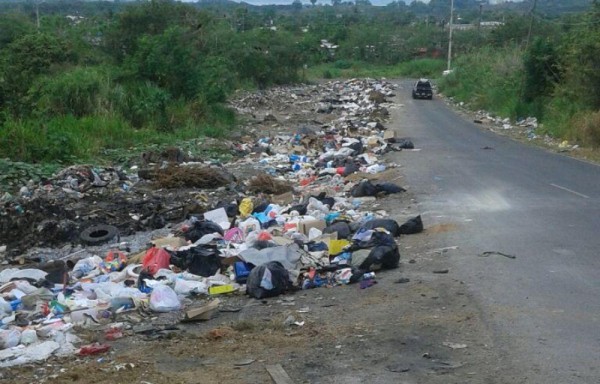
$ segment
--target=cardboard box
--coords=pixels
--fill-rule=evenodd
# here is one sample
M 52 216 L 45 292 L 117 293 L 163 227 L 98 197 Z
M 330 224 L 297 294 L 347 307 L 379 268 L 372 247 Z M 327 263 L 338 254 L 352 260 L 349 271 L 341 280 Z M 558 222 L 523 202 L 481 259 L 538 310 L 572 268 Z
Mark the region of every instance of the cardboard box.
M 327 227 L 325 220 L 301 220 L 298 224 L 298 228 L 300 232 L 301 232 L 305 235 L 308 236 L 310 229 L 313 228 L 319 229 L 321 231 Z

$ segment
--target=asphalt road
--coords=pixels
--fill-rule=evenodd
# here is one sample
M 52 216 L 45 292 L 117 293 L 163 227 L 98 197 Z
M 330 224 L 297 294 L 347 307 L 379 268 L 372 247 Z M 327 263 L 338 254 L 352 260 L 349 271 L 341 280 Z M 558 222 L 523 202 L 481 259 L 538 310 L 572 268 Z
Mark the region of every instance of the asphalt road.
M 449 258 L 451 275 L 465 282 L 478 302 L 495 342 L 491 347 L 500 349 L 507 367 L 511 372 L 497 378 L 497 383 L 600 383 L 600 193 L 600 167 L 505 138 L 492 133 L 452 112 L 442 100 L 411 100 L 410 95 L 410 82 L 403 82 L 397 99 L 406 106 L 393 112 L 398 134 L 412 138 L 419 151 L 401 153 L 400 160 L 406 176 L 406 183 L 419 198 L 419 205 L 426 227 L 442 229 L 437 237 L 441 247 L 459 247 L 440 256 Z M 478 256 L 485 251 L 497 251 L 517 256 L 513 259 L 500 255 Z

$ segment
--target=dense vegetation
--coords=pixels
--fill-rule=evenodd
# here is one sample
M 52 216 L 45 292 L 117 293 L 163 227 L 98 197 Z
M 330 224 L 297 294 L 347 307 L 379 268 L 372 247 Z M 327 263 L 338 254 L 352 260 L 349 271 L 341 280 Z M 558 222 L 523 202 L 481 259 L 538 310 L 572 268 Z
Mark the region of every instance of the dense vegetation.
M 363 76 L 437 76 L 445 67 L 447 37 L 448 1 L 431 0 L 430 4 L 394 2 L 385 7 L 371 7 L 368 0 L 352 2 L 332 1 L 334 5 L 304 6 L 297 0 L 287 6 L 256 7 L 229 2 L 182 3 L 164 0 L 137 3 L 64 1 L 37 3 L 13 1 L 0 4 L 0 153 L 11 160 L 35 163 L 69 163 L 101 159 L 120 151 L 133 155 L 138 148 L 157 143 L 167 145 L 203 136 L 221 137 L 236 125 L 235 116 L 224 104 L 228 96 L 238 88 L 260 88 L 309 80 L 314 77 Z M 547 120 L 556 134 L 573 135 L 564 129 L 573 123 L 580 128 L 575 138 L 593 143 L 597 132 L 599 100 L 598 55 L 600 41 L 597 3 L 592 11 L 556 18 L 540 13 L 551 0 L 541 0 L 529 38 L 529 16 L 510 8 L 486 6 L 484 13 L 475 0 L 456 1 L 458 23 L 505 19 L 505 25 L 495 29 L 477 28 L 456 32 L 453 44 L 456 72 L 441 82 L 444 91 L 478 106 L 516 117 L 532 114 Z
M 600 147 L 600 2 L 595 1 L 592 8 L 587 12 L 557 19 L 544 19 L 534 15 L 516 16 L 495 32 L 503 38 L 493 39 L 487 44 L 457 58 L 454 73 L 440 80 L 440 88 L 448 95 L 469 103 L 476 109 L 483 108 L 501 115 L 518 119 L 535 115 L 543 124 L 543 131 L 557 137 L 572 140 L 591 147 Z

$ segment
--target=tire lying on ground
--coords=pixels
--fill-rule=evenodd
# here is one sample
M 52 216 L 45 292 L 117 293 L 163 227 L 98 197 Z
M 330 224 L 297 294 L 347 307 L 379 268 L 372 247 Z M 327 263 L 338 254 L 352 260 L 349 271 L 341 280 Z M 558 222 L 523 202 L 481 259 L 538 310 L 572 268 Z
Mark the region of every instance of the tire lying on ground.
M 119 232 L 117 228 L 111 225 L 100 224 L 96 225 L 93 225 L 83 230 L 80 234 L 80 238 L 82 242 L 88 245 L 97 245 L 105 243 L 109 241 L 118 236 Z

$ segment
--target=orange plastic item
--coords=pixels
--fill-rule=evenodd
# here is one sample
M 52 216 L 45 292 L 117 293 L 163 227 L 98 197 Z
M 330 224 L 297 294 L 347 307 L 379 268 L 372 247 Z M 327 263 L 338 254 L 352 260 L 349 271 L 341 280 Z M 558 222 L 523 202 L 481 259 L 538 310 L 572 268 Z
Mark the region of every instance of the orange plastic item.
M 300 186 L 305 186 L 310 184 L 316 180 L 316 176 L 312 176 L 301 180 L 300 182 Z
M 267 241 L 272 240 L 272 235 L 267 231 L 261 231 L 258 236 L 258 240 L 261 241 Z

